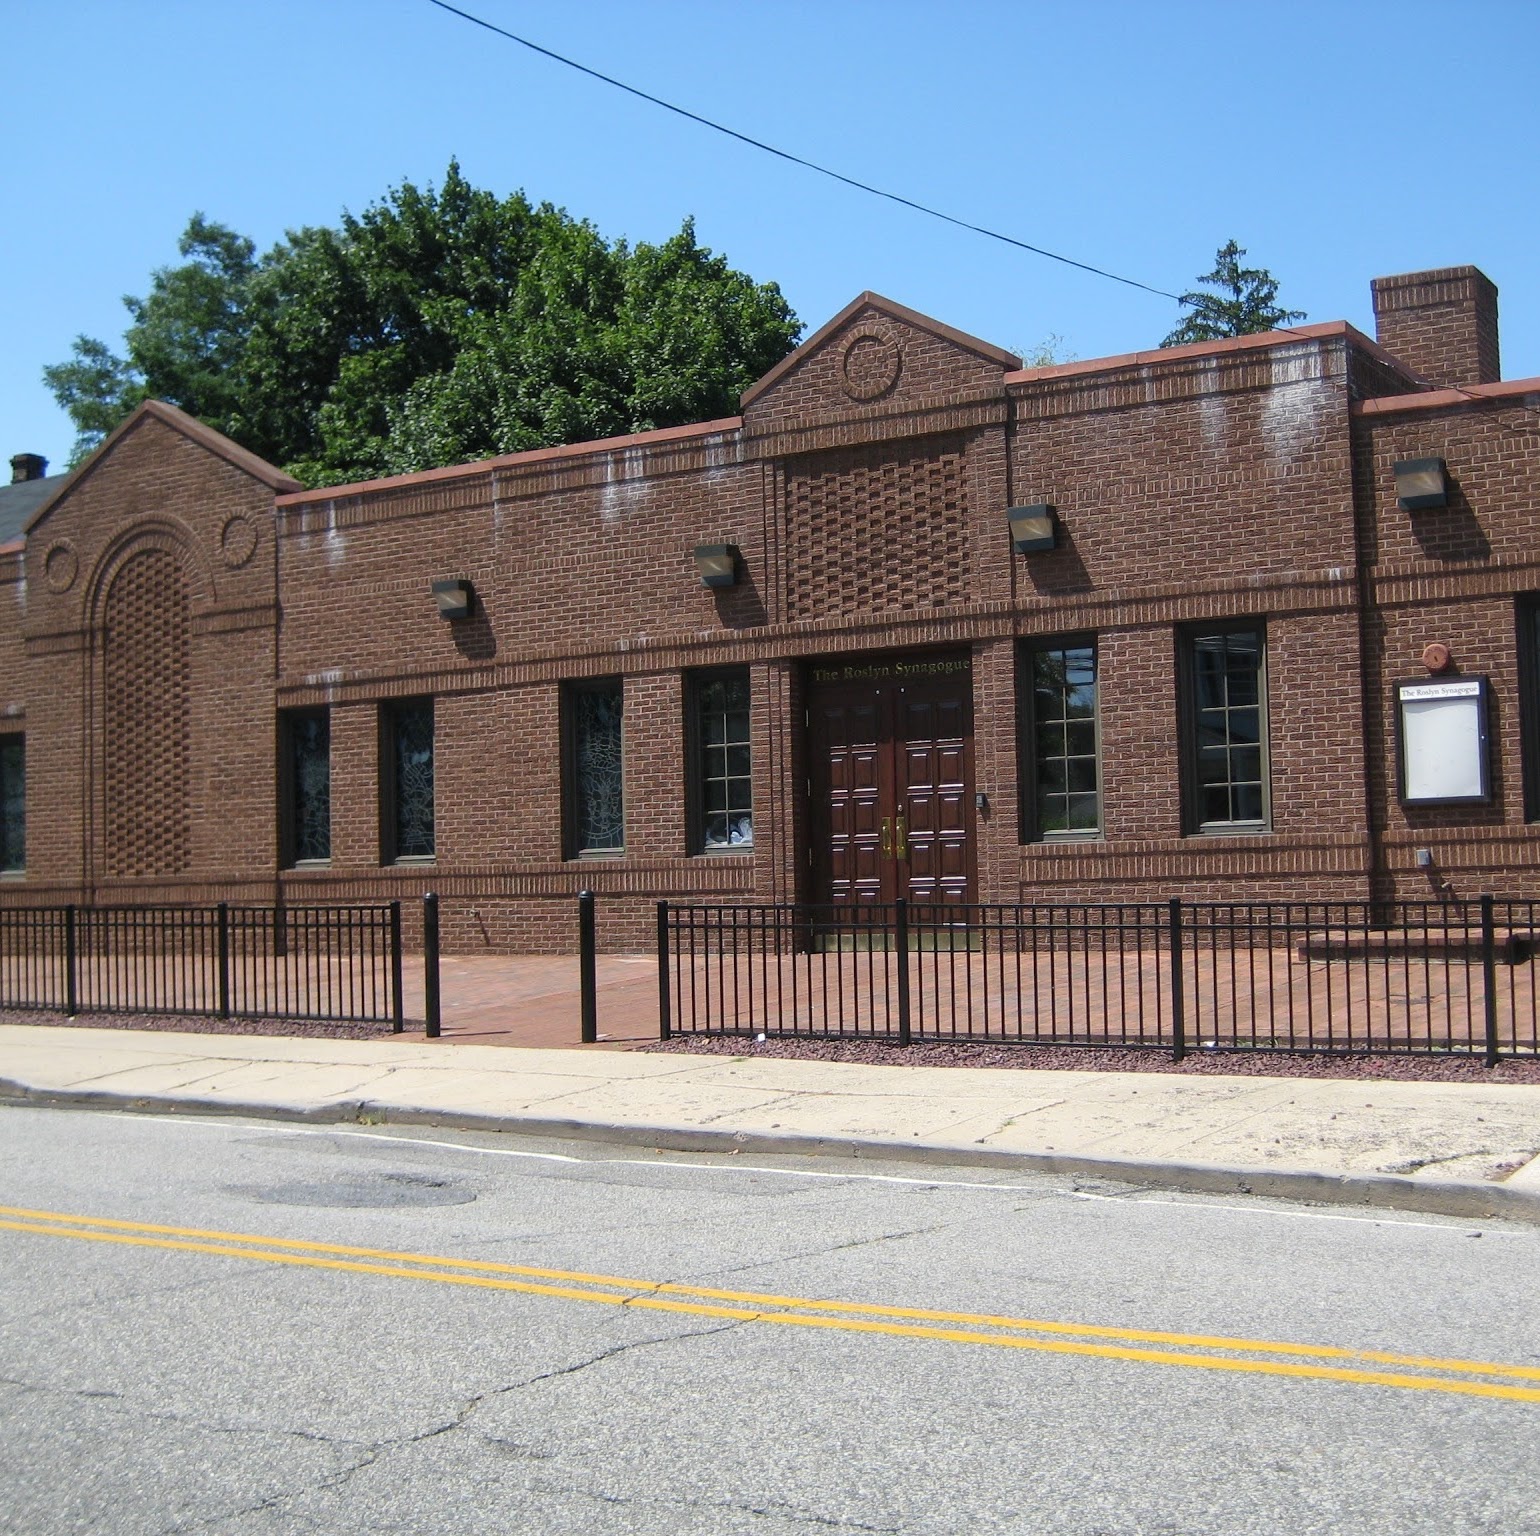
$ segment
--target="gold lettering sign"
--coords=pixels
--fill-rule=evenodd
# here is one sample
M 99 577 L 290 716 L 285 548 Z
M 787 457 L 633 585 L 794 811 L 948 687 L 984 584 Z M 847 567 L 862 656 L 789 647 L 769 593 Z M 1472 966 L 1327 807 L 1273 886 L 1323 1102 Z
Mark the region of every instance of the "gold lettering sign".
M 963 674 L 971 671 L 971 659 L 966 657 L 880 663 L 854 663 L 839 667 L 820 666 L 812 672 L 812 682 L 822 684 Z

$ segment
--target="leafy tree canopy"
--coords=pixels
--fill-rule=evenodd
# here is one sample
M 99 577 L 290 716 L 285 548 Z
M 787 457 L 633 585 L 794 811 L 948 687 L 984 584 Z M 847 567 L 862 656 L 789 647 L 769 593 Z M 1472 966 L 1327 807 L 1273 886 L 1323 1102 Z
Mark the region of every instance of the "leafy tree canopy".
M 1213 291 L 1190 291 L 1181 295 L 1181 303 L 1190 310 L 1184 322 L 1164 338 L 1161 346 L 1168 347 L 1267 331 L 1306 318 L 1305 313 L 1276 306 L 1277 282 L 1266 269 L 1245 268 L 1240 261 L 1248 253 L 1232 239 L 1217 251 L 1214 270 L 1197 280 Z
M 436 467 L 502 453 L 693 422 L 735 413 L 738 395 L 792 349 L 802 328 L 775 284 L 758 284 L 697 243 L 692 220 L 661 245 L 609 242 L 590 224 L 552 206 L 475 189 L 452 161 L 440 189 L 403 184 L 357 217 L 344 213 L 338 227 L 300 228 L 258 259 L 252 242 L 195 214 L 179 242 L 185 264 L 154 271 L 147 298 L 124 298 L 131 317 L 121 358 L 100 341 L 78 337 L 70 360 L 45 369 L 45 381 L 77 426 L 76 463 L 147 396 L 170 400 L 312 487 Z

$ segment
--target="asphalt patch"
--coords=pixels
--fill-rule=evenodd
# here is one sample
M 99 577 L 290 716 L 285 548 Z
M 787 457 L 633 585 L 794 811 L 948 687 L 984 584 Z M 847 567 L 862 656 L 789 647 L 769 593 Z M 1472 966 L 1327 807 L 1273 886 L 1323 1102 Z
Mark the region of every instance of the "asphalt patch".
M 460 1182 L 413 1173 L 387 1171 L 308 1181 L 293 1181 L 261 1186 L 226 1186 L 229 1193 L 262 1203 L 310 1208 L 386 1208 L 455 1205 L 475 1201 L 475 1191 Z

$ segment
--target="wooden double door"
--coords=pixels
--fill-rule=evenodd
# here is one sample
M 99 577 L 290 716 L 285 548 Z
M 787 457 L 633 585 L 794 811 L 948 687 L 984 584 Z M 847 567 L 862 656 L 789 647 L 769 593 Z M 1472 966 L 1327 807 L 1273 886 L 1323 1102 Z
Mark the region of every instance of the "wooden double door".
M 890 903 L 900 895 L 918 903 L 966 903 L 975 900 L 976 866 L 971 664 L 967 652 L 844 659 L 809 666 L 807 704 L 812 901 L 839 904 Z

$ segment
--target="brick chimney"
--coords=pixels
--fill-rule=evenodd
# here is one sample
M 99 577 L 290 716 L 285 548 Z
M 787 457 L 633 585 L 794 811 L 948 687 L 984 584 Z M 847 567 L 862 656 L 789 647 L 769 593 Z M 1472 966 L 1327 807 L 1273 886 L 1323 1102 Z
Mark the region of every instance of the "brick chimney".
M 11 457 L 12 484 L 16 484 L 45 478 L 47 469 L 47 460 L 42 455 L 23 453 Z
M 1496 286 L 1474 266 L 1469 265 L 1374 279 L 1371 283 L 1378 341 L 1388 351 L 1437 386 L 1446 387 L 1498 382 L 1501 378 Z

